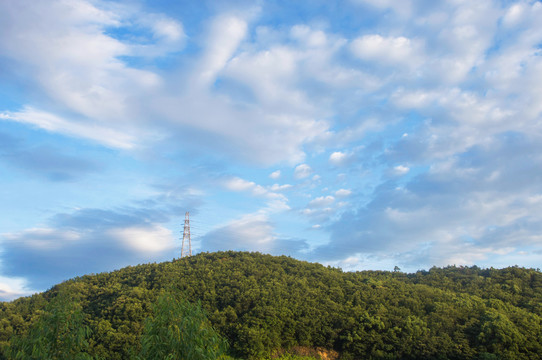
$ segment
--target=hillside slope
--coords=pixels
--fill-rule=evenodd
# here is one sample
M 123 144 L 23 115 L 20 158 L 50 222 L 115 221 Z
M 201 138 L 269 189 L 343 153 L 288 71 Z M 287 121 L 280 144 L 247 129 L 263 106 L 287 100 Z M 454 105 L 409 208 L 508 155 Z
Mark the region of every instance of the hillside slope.
M 542 351 L 542 272 L 514 267 L 500 270 L 449 267 L 410 274 L 374 271 L 347 272 L 282 256 L 278 257 L 256 253 L 218 252 L 205 253 L 171 262 L 135 266 L 108 273 L 84 276 L 59 284 L 46 292 L 0 305 L 0 345 L 5 348 L 13 334 L 25 333 L 49 300 L 63 287 L 69 287 L 81 295 L 81 305 L 92 334 L 89 343 L 90 353 L 108 359 L 128 359 L 138 348 L 144 320 L 151 312 L 151 306 L 162 289 L 172 287 L 179 288 L 190 302 L 200 301 L 214 327 L 229 341 L 232 354 L 240 358 L 259 359 L 277 350 L 300 346 L 333 349 L 340 353 L 342 359 L 538 359 Z

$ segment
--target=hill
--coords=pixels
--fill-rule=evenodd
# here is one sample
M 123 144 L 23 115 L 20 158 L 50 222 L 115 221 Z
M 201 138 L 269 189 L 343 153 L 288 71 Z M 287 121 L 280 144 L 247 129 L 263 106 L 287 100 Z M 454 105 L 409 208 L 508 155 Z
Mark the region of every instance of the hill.
M 108 359 L 127 359 L 139 349 L 144 320 L 152 314 L 152 306 L 163 289 L 177 288 L 190 303 L 200 302 L 214 328 L 229 341 L 231 354 L 237 358 L 254 359 L 265 358 L 279 351 L 298 348 L 335 350 L 344 359 L 539 359 L 542 352 L 542 273 L 538 270 L 514 267 L 503 269 L 482 269 L 475 267 L 458 267 L 436 268 L 411 274 L 377 271 L 348 272 L 283 256 L 276 257 L 257 253 L 218 252 L 200 254 L 170 262 L 127 267 L 117 271 L 83 276 L 62 283 L 45 292 L 0 305 L 0 358 L 5 357 L 7 347 L 14 334 L 25 334 L 47 305 L 63 289 L 68 288 L 78 296 L 85 323 L 89 327 L 88 351 L 92 356 Z

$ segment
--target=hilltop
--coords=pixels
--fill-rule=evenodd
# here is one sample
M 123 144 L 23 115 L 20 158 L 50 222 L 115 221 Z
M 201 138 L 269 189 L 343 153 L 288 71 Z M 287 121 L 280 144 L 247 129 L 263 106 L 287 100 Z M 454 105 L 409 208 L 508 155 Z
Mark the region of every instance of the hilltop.
M 0 346 L 4 352 L 13 335 L 26 333 L 48 303 L 65 287 L 77 293 L 86 324 L 91 331 L 88 342 L 90 355 L 107 359 L 128 359 L 139 347 L 144 320 L 151 315 L 153 305 L 162 290 L 174 287 L 191 303 L 200 302 L 214 328 L 229 342 L 231 355 L 237 358 L 260 359 L 281 351 L 292 349 L 323 349 L 344 359 L 538 359 L 542 351 L 542 273 L 538 270 L 513 267 L 502 269 L 481 269 L 477 267 L 456 267 L 436 268 L 411 274 L 379 271 L 348 272 L 286 257 L 240 252 L 204 253 L 170 262 L 147 264 L 128 267 L 112 272 L 82 276 L 57 285 L 46 292 L 0 304 Z

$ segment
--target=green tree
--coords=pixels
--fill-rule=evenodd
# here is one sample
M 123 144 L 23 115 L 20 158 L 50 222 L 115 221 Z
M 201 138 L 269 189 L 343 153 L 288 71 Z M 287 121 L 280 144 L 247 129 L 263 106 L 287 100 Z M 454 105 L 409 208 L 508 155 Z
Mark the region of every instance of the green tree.
M 480 331 L 477 337 L 480 343 L 486 346 L 490 353 L 499 354 L 504 358 L 518 358 L 520 347 L 522 349 L 527 339 L 520 331 L 517 327 L 506 315 L 501 313 L 494 309 L 488 309 L 483 316 Z
M 288 351 L 300 346 L 309 349 L 334 349 L 340 351 L 341 359 L 499 359 L 506 360 L 539 359 L 542 352 L 542 275 L 539 271 L 514 267 L 503 269 L 482 269 L 475 267 L 457 267 L 435 268 L 413 274 L 389 271 L 343 272 L 339 269 L 303 262 L 284 256 L 276 257 L 255 253 L 219 252 L 204 253 L 170 262 L 156 263 L 127 267 L 114 272 L 88 275 L 68 281 L 46 292 L 0 304 L 0 360 L 7 358 L 8 347 L 20 348 L 20 339 L 13 343 L 13 337 L 27 334 L 42 316 L 47 304 L 56 297 L 59 288 L 68 288 L 76 294 L 85 314 L 84 324 L 92 330 L 88 348 L 82 351 L 94 356 L 110 360 L 126 360 L 141 354 L 141 337 L 145 329 L 145 322 L 157 321 L 158 311 L 151 317 L 157 298 L 172 285 L 193 305 L 199 300 L 213 327 L 231 343 L 230 353 L 242 359 L 257 360 L 279 354 L 302 355 Z M 151 331 L 147 331 L 147 355 L 152 343 L 160 344 L 157 324 L 154 339 L 150 339 Z M 179 296 L 175 300 L 163 306 L 174 308 Z M 170 308 L 163 317 L 171 318 Z M 182 328 L 181 320 L 176 320 L 175 324 Z
M 192 304 L 175 292 L 164 292 L 157 300 L 153 307 L 153 316 L 147 319 L 141 341 L 141 350 L 138 359 L 153 360 L 185 359 L 190 360 L 209 360 L 225 358 L 225 352 L 227 348 L 227 343 L 212 327 L 201 307 L 201 304 Z
M 12 340 L 8 355 L 10 359 L 35 360 L 92 359 L 86 351 L 88 347 L 87 338 L 91 335 L 88 327 L 84 325 L 84 314 L 75 294 L 67 289 L 61 289 L 49 303 L 39 318 L 31 327 L 26 335 L 19 335 Z

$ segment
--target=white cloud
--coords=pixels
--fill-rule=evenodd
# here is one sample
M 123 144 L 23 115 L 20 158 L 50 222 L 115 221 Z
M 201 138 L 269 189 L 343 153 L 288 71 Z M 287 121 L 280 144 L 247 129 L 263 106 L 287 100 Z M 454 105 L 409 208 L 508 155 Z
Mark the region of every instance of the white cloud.
M 406 166 L 402 165 L 398 165 L 394 167 L 394 173 L 399 176 L 407 174 L 410 170 L 410 168 Z
M 255 182 L 250 182 L 246 180 L 237 177 L 229 179 L 224 183 L 224 186 L 228 189 L 232 191 L 244 191 L 253 190 L 256 186 Z
M 328 195 L 329 196 L 323 196 L 316 198 L 309 202 L 308 207 L 309 208 L 319 208 L 326 207 L 332 204 L 335 200 L 336 199 L 332 196 Z
M 348 157 L 348 156 L 346 153 L 337 151 L 332 153 L 329 158 L 329 162 L 333 165 L 338 166 L 342 165 L 347 161 Z
M 109 11 L 105 9 L 100 9 L 90 2 L 83 0 L 67 0 L 65 1 L 54 1 L 49 4 L 51 7 L 51 11 L 66 12 L 67 14 L 66 18 L 61 20 L 69 22 L 78 23 L 82 21 L 87 21 L 92 20 L 91 24 L 103 24 L 115 26 L 120 25 L 120 19 L 113 11 Z M 24 3 L 22 0 L 20 3 Z
M 26 279 L 18 277 L 13 278 L 11 277 L 0 276 L 0 301 L 10 301 L 19 297 L 23 296 L 27 296 L 32 294 L 38 292 L 37 290 L 32 290 L 28 288 L 28 283 Z
M 308 249 L 308 245 L 305 240 L 299 239 L 283 238 L 275 233 L 275 227 L 270 217 L 266 214 L 259 212 L 257 213 L 247 214 L 239 218 L 235 219 L 205 235 L 201 240 L 203 249 L 207 251 L 226 250 L 256 251 L 278 255 L 286 255 L 298 257 Z
M 288 202 L 288 198 L 283 194 L 277 192 L 280 191 L 284 191 L 292 186 L 287 184 L 281 185 L 276 184 L 267 188 L 252 182 L 236 177 L 225 180 L 223 183 L 224 187 L 229 190 L 239 192 L 248 192 L 257 197 L 261 197 L 267 199 L 267 206 L 261 210 L 265 213 L 281 212 L 289 209 Z
M 489 1 L 482 1 L 474 3 L 461 3 L 455 4 L 448 10 L 453 12 L 446 23 L 440 24 L 436 34 L 436 41 L 441 41 L 436 43 L 431 65 L 427 67 L 427 74 L 439 74 L 440 80 L 448 84 L 456 84 L 465 80 L 471 70 L 483 62 L 487 51 L 492 45 L 499 20 L 502 12 L 497 3 Z
M 202 240 L 202 245 L 205 250 L 215 251 L 218 250 L 233 250 L 258 251 L 266 253 L 295 255 L 308 247 L 304 240 L 286 239 L 281 239 L 274 232 L 274 227 L 269 217 L 265 214 L 259 213 L 248 214 L 236 219 L 221 227 L 205 235 Z
M 269 188 L 273 191 L 282 191 L 287 190 L 293 187 L 289 184 L 278 185 L 280 184 L 274 184 Z
M 391 94 L 391 99 L 397 106 L 405 108 L 411 108 L 416 109 L 425 108 L 432 104 L 433 102 L 438 100 L 441 94 L 435 91 L 422 90 L 399 88 Z
M 333 261 L 327 261 L 323 264 L 331 266 L 338 267 L 346 271 L 375 270 L 391 271 L 395 266 L 402 263 L 401 259 L 394 258 L 394 254 L 381 255 L 349 253 L 344 259 Z M 416 268 L 412 270 L 412 272 L 420 270 Z
M 206 52 L 200 62 L 199 77 L 196 83 L 201 86 L 209 86 L 214 82 L 217 75 L 225 66 L 228 61 L 237 49 L 240 43 L 247 33 L 247 24 L 244 19 L 231 15 L 224 15 L 216 18 L 212 23 L 208 40 Z
M 302 212 L 327 227 L 338 210 L 347 212 L 333 230 L 344 257 L 358 251 L 381 257 L 373 263 L 386 263 L 383 252 L 393 250 L 418 261 L 425 250 L 428 261 L 480 261 L 513 254 L 511 249 L 521 250 L 521 243 L 539 244 L 539 184 L 542 100 L 541 20 L 542 4 L 538 1 L 521 1 L 505 4 L 492 1 L 456 1 L 427 4 L 404 1 L 357 0 L 378 22 L 356 35 L 320 24 L 275 27 L 241 11 L 222 13 L 212 19 L 196 19 L 204 34 L 190 28 L 191 51 L 181 53 L 186 37 L 182 23 L 163 14 L 146 14 L 131 5 L 76 0 L 40 2 L 24 1 L 0 2 L 0 55 L 6 81 L 21 89 L 28 107 L 1 111 L 0 118 L 123 150 L 149 150 L 146 144 L 168 149 L 168 155 L 186 151 L 206 157 L 248 162 L 261 166 L 297 165 L 293 177 L 307 180 L 303 186 L 321 190 Z M 283 193 L 291 184 L 263 186 L 239 177 L 225 180 L 222 186 L 231 191 L 242 191 L 266 202 L 265 217 L 236 223 L 255 232 L 277 245 L 270 214 L 290 208 Z M 167 236 L 159 227 L 121 223 L 105 234 L 120 241 L 134 235 L 133 248 L 145 249 L 144 236 L 165 240 Z M 63 231 L 33 229 L 19 236 L 45 248 L 60 245 L 49 236 L 56 235 L 69 246 L 79 243 Z M 328 184 L 329 174 L 315 175 L 304 154 L 329 154 L 334 149 L 345 149 L 331 153 L 327 161 L 345 173 Z M 358 207 L 349 212 L 339 198 L 351 196 L 351 190 L 341 189 L 327 196 L 327 189 L 370 186 L 360 197 Z M 143 39 L 109 35 L 128 32 L 136 28 Z M 528 134 L 519 144 L 508 138 L 508 134 Z M 164 68 L 153 60 L 169 54 Z M 371 260 L 357 256 L 344 264 Z M 282 176 L 278 169 L 269 175 L 272 180 Z M 471 235 L 473 244 L 461 238 Z
M 312 208 L 308 207 L 301 210 L 300 213 L 305 216 L 309 217 L 311 221 L 322 222 L 329 222 L 336 214 L 336 210 L 331 207 L 314 207 Z M 325 259 L 325 257 L 319 256 L 321 259 Z
M 302 179 L 307 177 L 311 175 L 313 172 L 312 168 L 309 165 L 305 164 L 301 164 L 297 166 L 296 167 L 294 171 L 294 177 L 297 179 Z
M 309 26 L 303 25 L 296 25 L 291 28 L 291 35 L 295 38 L 308 45 L 312 47 L 321 47 L 327 45 L 327 36 L 323 31 L 319 30 L 312 30 Z
M 277 170 L 273 172 L 268 176 L 272 179 L 276 179 L 280 178 L 281 174 L 281 171 L 279 170 Z
M 117 228 L 111 229 L 107 232 L 113 237 L 124 243 L 128 247 L 144 253 L 146 252 L 157 253 L 173 249 L 175 246 L 174 236 L 170 230 L 158 225 L 153 225 L 155 226 L 145 227 L 137 226 L 133 227 Z
M 226 231 L 232 232 L 237 239 L 235 244 L 238 246 L 240 245 L 247 248 L 258 249 L 264 251 L 266 250 L 275 238 L 272 232 L 273 228 L 269 222 L 269 218 L 265 215 L 261 214 L 250 214 L 232 222 L 229 224 Z
M 166 18 L 162 18 L 158 20 L 153 24 L 153 29 L 155 33 L 155 36 L 167 38 L 170 41 L 176 41 L 180 39 L 185 36 L 182 25 L 178 22 L 174 20 Z
M 21 112 L 10 112 L 0 113 L 0 119 L 29 124 L 33 125 L 45 130 L 49 131 L 91 140 L 104 145 L 108 147 L 124 149 L 132 149 L 136 144 L 136 138 L 128 133 L 108 127 L 84 122 L 76 122 L 72 120 L 68 120 L 47 112 L 37 110 L 30 107 L 26 107 Z
M 26 278 L 30 287 L 43 290 L 55 284 L 75 276 L 112 270 L 121 267 L 149 261 L 161 261 L 178 255 L 173 250 L 176 242 L 171 230 L 164 227 L 170 222 L 172 214 L 180 214 L 179 203 L 192 209 L 196 208 L 192 193 L 169 189 L 167 194 L 156 195 L 150 198 L 137 200 L 113 210 L 89 208 L 79 208 L 69 212 L 56 213 L 46 221 L 47 226 L 0 235 L 2 276 Z
M 18 233 L 12 233 L 2 234 L 2 237 L 8 241 L 16 242 L 20 245 L 33 248 L 42 251 L 52 251 L 63 248 L 64 246 L 76 243 L 82 237 L 77 232 L 69 230 L 59 230 L 51 228 L 31 228 Z
M 420 60 L 420 56 L 423 48 L 417 40 L 412 40 L 404 36 L 394 37 L 384 37 L 377 34 L 366 35 L 356 39 L 351 43 L 351 49 L 353 53 L 361 59 L 371 61 L 388 64 L 407 64 L 418 65 Z
M 178 125 L 173 134 L 192 146 L 213 154 L 217 152 L 232 154 L 234 159 L 260 165 L 272 165 L 282 161 L 292 164 L 301 162 L 306 157 L 301 146 L 327 129 L 327 124 L 309 117 L 293 115 L 289 113 L 275 114 L 271 111 L 266 112 L 258 108 L 233 107 L 227 97 L 215 97 L 205 93 L 193 93 L 182 99 L 173 98 L 164 103 L 157 103 L 156 108 L 173 123 Z M 186 135 L 194 132 L 198 135 L 198 139 Z M 178 108 L 184 109 L 181 113 Z M 211 140 L 206 141 L 207 137 Z
M 180 75 L 168 73 L 163 78 L 157 73 L 132 67 L 129 57 L 146 57 L 148 61 L 181 50 L 185 39 L 183 24 L 163 14 L 142 14 L 140 9 L 127 5 L 109 6 L 107 11 L 101 9 L 102 3 L 78 2 L 54 2 L 50 10 L 41 9 L 39 4 L 25 5 L 9 7 L 3 12 L 7 31 L 0 36 L 0 52 L 23 65 L 14 73 L 25 73 L 25 79 L 35 79 L 42 96 L 55 102 L 55 108 L 33 104 L 17 114 L 20 119 L 28 109 L 58 118 L 50 130 L 68 135 L 89 138 L 111 147 L 130 149 L 142 143 L 149 147 L 170 137 L 172 144 L 185 144 L 193 140 L 204 152 L 226 151 L 240 159 L 266 165 L 282 161 L 299 164 L 304 158 L 303 145 L 328 131 L 328 124 L 314 115 L 318 113 L 304 94 L 291 83 L 302 59 L 316 58 L 308 52 L 299 56 L 295 50 L 279 46 L 268 51 L 251 51 L 260 45 L 245 42 L 252 14 L 234 12 L 220 15 L 208 22 L 208 32 L 202 44 L 202 52 L 187 59 Z M 236 107 L 230 93 L 216 94 L 214 84 L 218 78 L 245 82 L 262 95 L 256 107 Z M 114 38 L 108 35 L 109 26 L 131 31 L 133 27 L 146 27 L 153 34 L 140 42 Z M 326 38 L 324 47 L 332 46 L 325 33 L 311 30 L 306 40 L 316 46 L 319 38 Z M 210 137 L 219 141 L 194 141 L 194 132 L 201 138 Z M 300 36 L 304 33 L 300 28 L 292 32 Z M 31 119 L 24 117 L 25 123 L 32 123 Z
M 338 197 L 347 197 L 351 195 L 352 193 L 352 191 L 348 189 L 340 189 L 336 191 L 335 194 Z
M 149 59 L 166 56 L 169 54 L 180 51 L 184 48 L 187 37 L 184 31 L 183 24 L 176 20 L 165 15 L 161 14 L 148 13 L 143 17 L 136 16 L 135 18 L 131 18 L 124 22 L 132 22 L 142 28 L 149 29 L 150 33 L 147 41 L 134 41 L 125 44 L 129 47 L 130 56 L 134 56 L 143 57 Z
M 483 146 L 477 146 L 451 160 L 442 160 L 442 166 L 435 166 L 429 172 L 418 175 L 401 187 L 380 187 L 370 203 L 348 212 L 342 219 L 331 226 L 333 235 L 330 244 L 316 252 L 322 256 L 330 256 L 339 259 L 354 253 L 362 253 L 388 257 L 419 266 L 444 266 L 448 264 L 490 266 L 499 258 L 503 260 L 522 248 L 538 248 L 541 240 L 538 214 L 541 209 L 542 201 L 538 195 L 541 186 L 526 179 L 541 171 L 542 162 L 540 157 L 526 159 L 524 151 L 538 153 L 539 145 L 534 145 L 535 138 L 517 134 L 497 137 Z
M 104 30 L 110 26 L 120 26 L 119 18 L 126 14 L 102 10 L 86 1 L 58 1 L 38 3 L 23 0 L 14 5 L 1 7 L 0 21 L 5 24 L 5 31 L 0 36 L 0 46 L 4 51 L 4 55 L 20 64 L 18 70 L 34 81 L 35 87 L 40 88 L 47 97 L 70 110 L 103 122 L 120 122 L 131 114 L 127 103 L 131 97 L 140 95 L 138 92 L 151 90 L 160 83 L 159 77 L 151 72 L 130 68 L 117 58 L 131 55 L 132 46 L 106 35 Z
M 306 111 L 309 106 L 305 97 L 302 92 L 293 88 L 293 83 L 298 75 L 297 69 L 300 60 L 298 52 L 292 49 L 282 46 L 278 46 L 271 49 L 255 53 L 242 53 L 232 59 L 228 66 L 226 75 L 249 86 L 257 97 L 259 102 L 270 107 L 281 103 L 291 109 L 300 108 Z
M 525 3 L 515 3 L 510 6 L 506 12 L 505 16 L 503 18 L 503 23 L 507 26 L 514 26 L 518 24 L 527 12 L 527 7 Z

